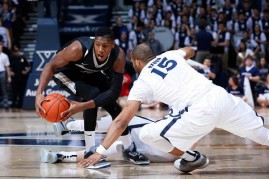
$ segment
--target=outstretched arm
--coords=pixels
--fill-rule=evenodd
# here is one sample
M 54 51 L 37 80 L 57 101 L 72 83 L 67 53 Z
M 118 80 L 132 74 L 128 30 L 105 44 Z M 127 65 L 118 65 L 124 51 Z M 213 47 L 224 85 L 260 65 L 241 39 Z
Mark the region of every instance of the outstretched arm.
M 79 163 L 81 166 L 85 167 L 96 164 L 102 157 L 103 152 L 111 146 L 120 136 L 126 128 L 127 128 L 128 124 L 134 116 L 139 108 L 139 107 L 141 103 L 140 101 L 128 101 L 122 111 L 112 123 L 110 126 L 106 135 L 100 146 L 97 148 L 96 153 L 85 159 Z

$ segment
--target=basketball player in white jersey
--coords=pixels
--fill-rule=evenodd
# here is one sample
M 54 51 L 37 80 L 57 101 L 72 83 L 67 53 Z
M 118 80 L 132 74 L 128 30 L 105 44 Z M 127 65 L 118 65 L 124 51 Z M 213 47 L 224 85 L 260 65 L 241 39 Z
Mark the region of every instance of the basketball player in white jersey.
M 263 118 L 257 115 L 255 111 L 241 99 L 229 94 L 222 88 L 214 84 L 187 64 L 186 60 L 192 57 L 196 52 L 192 49 L 187 47 L 177 50 L 168 51 L 160 55 L 155 57 L 150 47 L 145 44 L 140 44 L 134 48 L 131 54 L 131 60 L 136 71 L 141 74 L 133 86 L 129 95 L 126 105 L 118 117 L 114 120 L 109 129 L 106 136 L 94 154 L 79 163 L 82 166 L 89 166 L 93 165 L 101 159 L 103 154 L 120 135 L 126 128 L 138 109 L 141 103 L 149 97 L 179 109 L 181 115 L 176 116 L 153 123 L 148 124 L 142 127 L 139 137 L 145 143 L 162 151 L 182 157 L 174 162 L 174 166 L 179 170 L 185 172 L 190 172 L 198 168 L 202 168 L 207 166 L 209 161 L 206 157 L 198 152 L 187 151 L 191 146 L 204 136 L 211 132 L 215 127 L 223 129 L 242 137 L 248 138 L 258 143 L 265 145 L 269 145 L 269 130 L 263 126 Z
M 128 130 L 130 133 L 131 140 L 133 141 L 132 145 L 128 148 L 134 148 L 135 146 L 137 152 L 143 153 L 151 162 L 174 162 L 178 157 L 158 150 L 142 142 L 139 138 L 139 133 L 141 128 L 145 125 L 152 122 L 156 121 L 139 116 L 135 116 L 128 125 Z M 85 150 L 81 151 L 72 151 L 68 152 L 64 151 L 57 152 L 53 151 L 48 151 L 44 149 L 40 152 L 41 162 L 50 163 L 57 163 L 62 162 L 67 163 L 74 162 L 78 162 L 84 159 L 86 151 Z M 106 132 L 108 128 L 112 122 L 112 116 L 106 116 L 97 121 L 97 127 L 95 131 L 100 132 Z M 67 128 L 71 131 L 84 131 L 84 120 L 74 120 L 67 123 Z M 109 149 L 105 156 L 109 156 L 122 153 L 123 145 L 121 141 L 116 141 Z M 100 165 L 89 167 L 95 169 L 106 168 L 104 167 L 110 166 L 110 163 L 105 163 L 108 165 Z M 92 147 L 88 152 L 92 153 L 96 151 L 96 147 Z M 170 111 L 168 115 L 172 115 L 173 110 L 171 108 Z

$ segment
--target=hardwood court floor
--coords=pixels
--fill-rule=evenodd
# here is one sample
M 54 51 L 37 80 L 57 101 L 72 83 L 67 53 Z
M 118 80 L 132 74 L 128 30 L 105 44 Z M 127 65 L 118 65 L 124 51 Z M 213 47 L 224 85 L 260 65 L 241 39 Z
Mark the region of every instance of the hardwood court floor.
M 121 156 L 115 156 L 110 158 L 113 167 L 101 170 L 88 170 L 78 167 L 76 163 L 66 163 L 52 164 L 40 163 L 39 156 L 40 149 L 45 148 L 49 150 L 67 150 L 67 151 L 83 149 L 84 142 L 81 134 L 75 134 L 63 136 L 58 138 L 54 136 L 52 125 L 38 118 L 34 111 L 8 112 L 0 110 L 0 178 L 95 178 L 121 178 L 144 179 L 199 179 L 216 178 L 220 179 L 241 178 L 269 178 L 269 147 L 259 145 L 249 140 L 243 139 L 228 133 L 222 130 L 217 129 L 202 139 L 197 147 L 198 150 L 206 155 L 210 158 L 210 164 L 207 168 L 195 171 L 190 174 L 182 174 L 174 168 L 172 163 L 153 163 L 148 166 L 138 166 L 122 161 Z M 168 111 L 152 110 L 143 110 L 139 113 L 146 117 L 150 117 L 159 118 Z M 269 109 L 260 108 L 256 111 L 265 117 L 265 125 L 269 127 Z M 76 115 L 75 118 L 81 118 L 81 115 Z M 100 115 L 104 114 L 101 111 Z

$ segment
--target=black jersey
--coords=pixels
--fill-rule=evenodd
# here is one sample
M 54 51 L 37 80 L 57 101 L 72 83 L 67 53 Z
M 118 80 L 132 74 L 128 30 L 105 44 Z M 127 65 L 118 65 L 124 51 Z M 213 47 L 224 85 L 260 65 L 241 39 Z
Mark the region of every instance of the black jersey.
M 104 73 L 109 72 L 112 70 L 113 65 L 117 58 L 119 53 L 119 46 L 115 44 L 114 48 L 111 51 L 107 58 L 104 62 L 100 63 L 96 57 L 95 54 L 93 46 L 94 42 L 94 38 L 92 37 L 79 37 L 69 42 L 62 47 L 57 53 L 69 45 L 76 40 L 80 42 L 82 46 L 83 52 L 83 57 L 79 60 L 74 62 L 70 62 L 66 65 L 63 67 L 58 69 L 57 72 L 62 72 L 60 71 L 71 69 L 81 73 L 85 73 L 92 74 L 90 73 L 100 72 Z

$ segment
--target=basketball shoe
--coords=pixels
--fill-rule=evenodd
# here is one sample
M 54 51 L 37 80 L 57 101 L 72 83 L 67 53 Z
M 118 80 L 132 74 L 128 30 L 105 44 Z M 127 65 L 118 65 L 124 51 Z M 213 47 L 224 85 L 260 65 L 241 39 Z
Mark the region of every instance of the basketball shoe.
M 69 131 L 66 127 L 67 123 L 75 120 L 72 118 L 70 118 L 65 121 L 57 123 L 53 123 L 54 127 L 54 131 L 56 136 L 59 136 L 64 135 L 68 133 L 69 133 Z
M 148 158 L 142 154 L 138 152 L 137 153 L 136 147 L 133 141 L 129 148 L 122 151 L 122 153 L 124 160 L 128 161 L 137 165 L 146 165 L 150 164 L 150 162 Z
M 188 161 L 184 159 L 179 159 L 174 162 L 174 164 L 175 168 L 182 172 L 190 172 L 196 169 L 201 169 L 207 167 L 209 163 L 209 159 L 205 156 L 196 151 L 195 152 L 197 155 L 195 160 L 193 161 Z
M 41 162 L 45 163 L 49 163 L 51 164 L 61 162 L 64 158 L 64 156 L 63 155 L 58 153 L 59 152 L 54 152 L 46 150 L 47 149 L 41 149 L 40 154 L 40 158 Z

